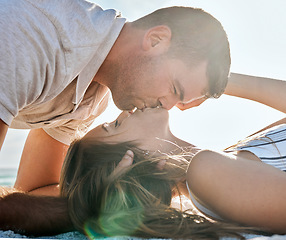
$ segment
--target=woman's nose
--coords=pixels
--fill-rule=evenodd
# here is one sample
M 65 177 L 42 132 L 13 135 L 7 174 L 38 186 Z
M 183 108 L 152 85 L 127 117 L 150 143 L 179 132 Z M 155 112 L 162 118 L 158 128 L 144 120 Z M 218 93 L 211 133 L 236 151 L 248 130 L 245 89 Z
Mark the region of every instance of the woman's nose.
M 132 113 L 129 111 L 124 111 L 118 116 L 117 120 L 119 124 L 121 124 L 123 120 L 129 117 Z

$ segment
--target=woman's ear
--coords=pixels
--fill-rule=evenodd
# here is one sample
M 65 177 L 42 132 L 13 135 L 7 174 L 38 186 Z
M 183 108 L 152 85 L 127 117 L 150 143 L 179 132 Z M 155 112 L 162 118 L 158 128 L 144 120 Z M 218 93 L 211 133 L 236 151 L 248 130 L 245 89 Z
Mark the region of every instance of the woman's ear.
M 170 45 L 171 39 L 171 34 L 172 36 L 171 30 L 168 26 L 164 25 L 159 25 L 148 29 L 144 36 L 143 41 L 143 48 L 144 50 L 149 52 L 153 55 L 159 55 L 168 51 Z

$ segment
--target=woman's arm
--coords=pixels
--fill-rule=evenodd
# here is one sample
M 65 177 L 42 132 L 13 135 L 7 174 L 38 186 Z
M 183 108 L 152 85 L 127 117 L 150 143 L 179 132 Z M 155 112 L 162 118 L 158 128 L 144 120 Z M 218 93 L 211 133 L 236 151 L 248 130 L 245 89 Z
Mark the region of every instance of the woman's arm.
M 206 150 L 198 153 L 193 159 L 189 166 L 187 173 L 187 182 L 194 196 L 199 199 L 203 205 L 219 215 L 224 219 L 249 226 L 260 227 L 271 232 L 278 233 L 286 233 L 286 173 L 271 166 L 255 161 L 249 161 L 238 156 Z
M 37 236 L 52 235 L 74 230 L 73 226 L 69 217 L 67 205 L 67 201 L 66 198 L 42 196 L 35 196 L 28 194 L 7 189 L 0 187 L 0 230 L 12 230 L 21 234 Z
M 286 113 L 286 81 L 260 77 L 251 76 L 233 73 L 232 73 L 228 82 L 225 92 L 225 94 L 229 95 L 248 99 L 253 100 L 271 107 L 280 111 Z
M 286 92 L 286 81 L 268 78 L 262 77 L 251 76 L 243 74 L 231 73 L 227 86 L 225 90 L 224 94 L 248 99 L 253 100 L 258 102 L 269 106 L 282 112 L 286 113 L 286 104 L 282 105 L 286 100 L 285 90 Z M 195 101 L 193 101 L 187 104 L 178 103 L 176 106 L 181 110 L 185 110 L 194 107 L 198 106 L 206 100 L 202 98 Z

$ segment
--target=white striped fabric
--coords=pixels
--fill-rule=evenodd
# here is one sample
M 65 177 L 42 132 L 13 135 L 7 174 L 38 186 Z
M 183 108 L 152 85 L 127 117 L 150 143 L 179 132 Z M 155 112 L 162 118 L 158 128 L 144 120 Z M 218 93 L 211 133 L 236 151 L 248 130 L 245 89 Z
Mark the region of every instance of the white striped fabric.
M 240 141 L 236 146 L 232 148 L 227 150 L 226 152 L 245 150 L 251 152 L 261 159 L 261 161 L 283 171 L 286 171 L 286 124 L 282 124 L 266 130 L 250 137 L 243 141 Z

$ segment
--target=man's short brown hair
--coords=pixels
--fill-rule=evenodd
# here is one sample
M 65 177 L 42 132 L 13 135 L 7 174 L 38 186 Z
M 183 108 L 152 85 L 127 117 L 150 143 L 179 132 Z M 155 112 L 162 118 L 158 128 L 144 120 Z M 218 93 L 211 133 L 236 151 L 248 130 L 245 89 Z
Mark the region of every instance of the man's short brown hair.
M 171 45 L 168 53 L 170 57 L 181 59 L 191 68 L 202 61 L 206 60 L 208 61 L 207 70 L 207 75 L 209 83 L 207 94 L 207 97 L 212 97 L 217 98 L 224 92 L 228 79 L 231 60 L 228 38 L 220 22 L 211 15 L 201 9 L 189 7 L 171 7 L 160 9 L 133 22 L 133 26 L 143 29 L 147 29 L 159 25 L 167 25 L 171 30 L 172 34 Z

